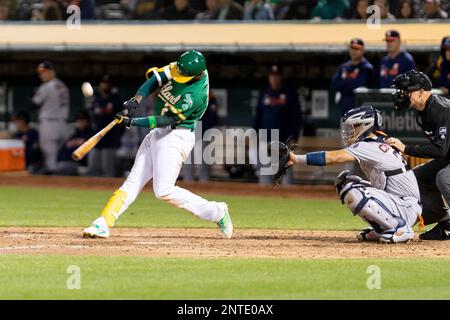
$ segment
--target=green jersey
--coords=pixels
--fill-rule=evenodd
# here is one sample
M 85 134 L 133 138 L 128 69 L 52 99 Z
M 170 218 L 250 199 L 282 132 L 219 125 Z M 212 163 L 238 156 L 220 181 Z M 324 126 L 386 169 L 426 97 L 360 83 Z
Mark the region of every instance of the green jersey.
M 160 88 L 155 106 L 155 115 L 163 115 L 169 112 L 177 116 L 181 121 L 175 126 L 194 129 L 198 120 L 202 117 L 208 106 L 209 90 L 209 79 L 207 71 L 204 71 L 201 79 L 193 83 L 179 83 L 173 80 L 169 81 Z
M 170 72 L 171 65 L 159 69 L 155 68 L 150 69 L 147 73 L 148 76 L 151 75 L 145 84 L 136 93 L 145 97 L 153 90 L 158 90 L 157 99 L 155 105 L 155 116 L 168 115 L 175 115 L 179 121 L 172 126 L 188 128 L 194 130 L 197 122 L 202 116 L 207 109 L 209 96 L 209 77 L 206 69 L 203 73 L 201 79 L 194 82 L 180 83 L 172 79 Z

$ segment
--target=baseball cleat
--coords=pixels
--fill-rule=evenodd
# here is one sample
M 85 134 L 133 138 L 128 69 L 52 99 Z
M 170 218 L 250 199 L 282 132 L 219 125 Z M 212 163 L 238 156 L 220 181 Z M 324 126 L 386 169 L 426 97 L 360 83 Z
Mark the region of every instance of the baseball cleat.
M 110 234 L 109 229 L 107 225 L 104 217 L 100 217 L 92 222 L 91 226 L 83 230 L 83 237 L 86 238 L 108 238 Z
M 374 229 L 370 228 L 365 228 L 367 229 L 363 229 L 356 237 L 359 241 L 378 241 L 380 238 L 380 236 Z
M 426 232 L 419 235 L 419 239 L 424 240 L 450 240 L 450 220 L 446 220 L 446 221 L 439 222 L 436 226 Z
M 380 234 L 379 242 L 382 243 L 405 243 L 410 241 L 414 239 L 414 234 L 413 230 L 409 231 L 406 226 L 400 228 L 388 230 Z
M 217 224 L 219 224 L 218 225 L 223 236 L 224 237 L 229 239 L 232 237 L 233 233 L 233 227 L 232 223 L 231 218 L 228 212 L 228 208 L 226 204 L 224 203 L 223 202 L 224 210 L 224 215 Z

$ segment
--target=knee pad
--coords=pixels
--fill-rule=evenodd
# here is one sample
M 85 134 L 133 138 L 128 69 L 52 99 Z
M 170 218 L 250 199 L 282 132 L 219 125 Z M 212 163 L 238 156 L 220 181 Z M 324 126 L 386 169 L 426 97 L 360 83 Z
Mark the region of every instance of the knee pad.
M 379 233 L 392 229 L 395 229 L 406 224 L 405 220 L 393 214 L 388 207 L 379 200 L 370 196 L 364 188 L 352 188 L 345 194 L 344 201 L 345 205 L 352 211 L 353 215 L 357 215 L 359 216 Z
M 367 203 L 368 199 L 365 195 L 364 193 L 364 189 L 356 188 L 351 188 L 347 190 L 343 189 L 345 193 L 341 199 L 346 206 L 352 211 L 353 215 L 356 215 L 360 210 L 358 207 Z
M 342 203 L 344 204 L 344 199 L 346 195 L 350 190 L 355 189 L 359 189 L 363 190 L 366 187 L 370 187 L 371 183 L 362 179 L 358 176 L 353 175 L 349 175 L 349 169 L 339 174 L 335 181 L 336 190 L 339 196 Z

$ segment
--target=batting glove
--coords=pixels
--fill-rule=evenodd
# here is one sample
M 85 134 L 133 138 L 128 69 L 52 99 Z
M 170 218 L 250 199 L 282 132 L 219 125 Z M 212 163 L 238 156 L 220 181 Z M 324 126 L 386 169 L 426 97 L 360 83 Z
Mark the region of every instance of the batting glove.
M 115 119 L 119 121 L 118 124 L 123 125 L 128 129 L 132 126 L 133 119 L 122 114 L 124 113 L 120 112 L 115 115 Z
M 139 103 L 136 98 L 135 99 L 134 97 L 129 100 L 125 102 L 124 103 L 124 109 L 122 112 L 124 116 L 132 117 L 133 116 L 135 111 L 139 105 Z

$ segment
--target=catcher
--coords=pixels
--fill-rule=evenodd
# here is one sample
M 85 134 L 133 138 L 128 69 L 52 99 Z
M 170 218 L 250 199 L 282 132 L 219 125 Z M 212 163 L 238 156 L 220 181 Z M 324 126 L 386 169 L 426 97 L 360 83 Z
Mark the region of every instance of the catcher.
M 399 243 L 406 242 L 414 238 L 414 232 L 412 228 L 418 221 L 423 225 L 419 190 L 416 178 L 400 152 L 388 145 L 385 140 L 387 135 L 380 131 L 382 120 L 380 112 L 371 106 L 362 106 L 348 111 L 343 118 L 342 137 L 346 148 L 341 150 L 312 152 L 305 154 L 297 155 L 285 144 L 279 142 L 279 169 L 274 178 L 275 182 L 279 181 L 289 168 L 295 164 L 301 164 L 321 166 L 346 163 L 358 161 L 359 165 L 370 181 L 366 181 L 345 171 L 339 174 L 335 181 L 335 186 L 341 201 L 356 215 L 360 216 L 371 227 L 361 231 L 356 238 L 361 241 L 377 241 L 385 243 Z

